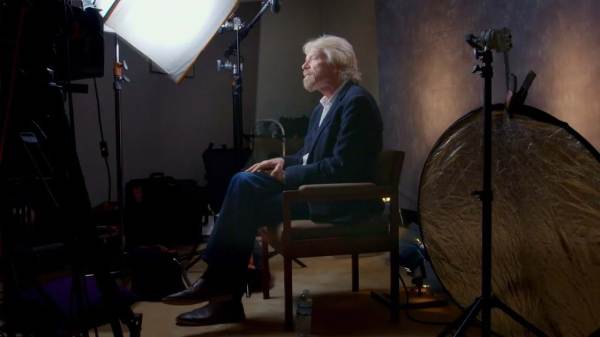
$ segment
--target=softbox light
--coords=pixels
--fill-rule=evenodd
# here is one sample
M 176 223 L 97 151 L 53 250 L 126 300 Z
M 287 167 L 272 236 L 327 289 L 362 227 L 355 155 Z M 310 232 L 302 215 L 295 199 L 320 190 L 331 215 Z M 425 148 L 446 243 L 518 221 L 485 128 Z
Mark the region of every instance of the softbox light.
M 239 0 L 173 0 L 169 1 L 159 0 L 105 0 L 98 3 L 105 20 L 105 24 L 140 53 L 148 58 L 175 81 L 179 83 L 185 76 L 188 70 L 222 24 L 237 6 Z
M 84 7 L 87 6 L 91 6 L 97 8 L 97 9 L 99 13 L 102 17 L 106 17 L 106 14 L 112 9 L 114 4 L 115 4 L 116 0 L 96 0 L 94 1 L 84 1 Z

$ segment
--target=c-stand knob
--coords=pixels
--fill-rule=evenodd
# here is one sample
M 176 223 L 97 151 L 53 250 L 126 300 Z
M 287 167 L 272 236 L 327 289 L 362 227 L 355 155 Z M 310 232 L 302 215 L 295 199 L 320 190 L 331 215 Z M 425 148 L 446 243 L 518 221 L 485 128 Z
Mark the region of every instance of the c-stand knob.
M 472 69 L 472 73 L 478 73 L 483 71 L 483 67 L 481 65 L 477 64 L 478 65 L 474 65 Z

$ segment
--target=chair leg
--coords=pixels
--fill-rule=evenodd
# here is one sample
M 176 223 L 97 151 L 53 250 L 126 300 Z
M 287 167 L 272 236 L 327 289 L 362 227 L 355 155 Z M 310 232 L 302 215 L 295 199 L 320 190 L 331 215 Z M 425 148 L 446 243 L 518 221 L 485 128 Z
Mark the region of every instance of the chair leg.
M 359 281 L 358 260 L 358 254 L 353 254 L 351 255 L 352 263 L 352 291 L 356 293 L 359 289 Z
M 284 256 L 284 301 L 285 309 L 284 307 L 285 315 L 285 330 L 293 330 L 293 311 L 292 304 L 293 306 L 292 295 L 292 259 Z
M 397 243 L 395 243 L 392 248 L 390 252 L 390 309 L 391 321 L 396 322 L 399 318 L 399 248 Z
M 269 248 L 268 250 L 269 243 L 267 235 L 261 233 L 262 255 L 262 267 L 263 265 L 262 277 L 263 299 L 270 299 L 270 284 L 271 280 L 269 260 Z

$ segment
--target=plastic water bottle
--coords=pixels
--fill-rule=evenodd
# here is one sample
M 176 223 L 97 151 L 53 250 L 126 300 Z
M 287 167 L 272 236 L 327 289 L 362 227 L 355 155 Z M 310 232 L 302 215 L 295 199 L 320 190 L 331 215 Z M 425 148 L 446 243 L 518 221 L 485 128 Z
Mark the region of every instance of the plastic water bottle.
M 311 326 L 312 310 L 312 299 L 309 290 L 305 289 L 297 299 L 296 308 L 296 315 L 295 326 L 296 332 L 298 337 L 306 337 L 310 335 Z

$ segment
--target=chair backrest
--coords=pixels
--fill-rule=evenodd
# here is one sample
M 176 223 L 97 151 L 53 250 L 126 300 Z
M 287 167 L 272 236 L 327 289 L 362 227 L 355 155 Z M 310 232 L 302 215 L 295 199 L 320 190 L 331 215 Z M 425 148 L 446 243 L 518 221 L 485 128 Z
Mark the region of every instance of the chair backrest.
M 375 182 L 378 185 L 394 186 L 396 187 L 398 186 L 404 159 L 404 152 L 395 150 L 382 150 L 378 156 L 376 169 Z
M 253 147 L 252 155 L 250 159 L 250 163 L 253 163 L 272 158 L 286 155 L 286 138 L 285 131 L 281 123 L 272 119 L 258 119 L 255 124 L 255 132 L 253 140 Z

